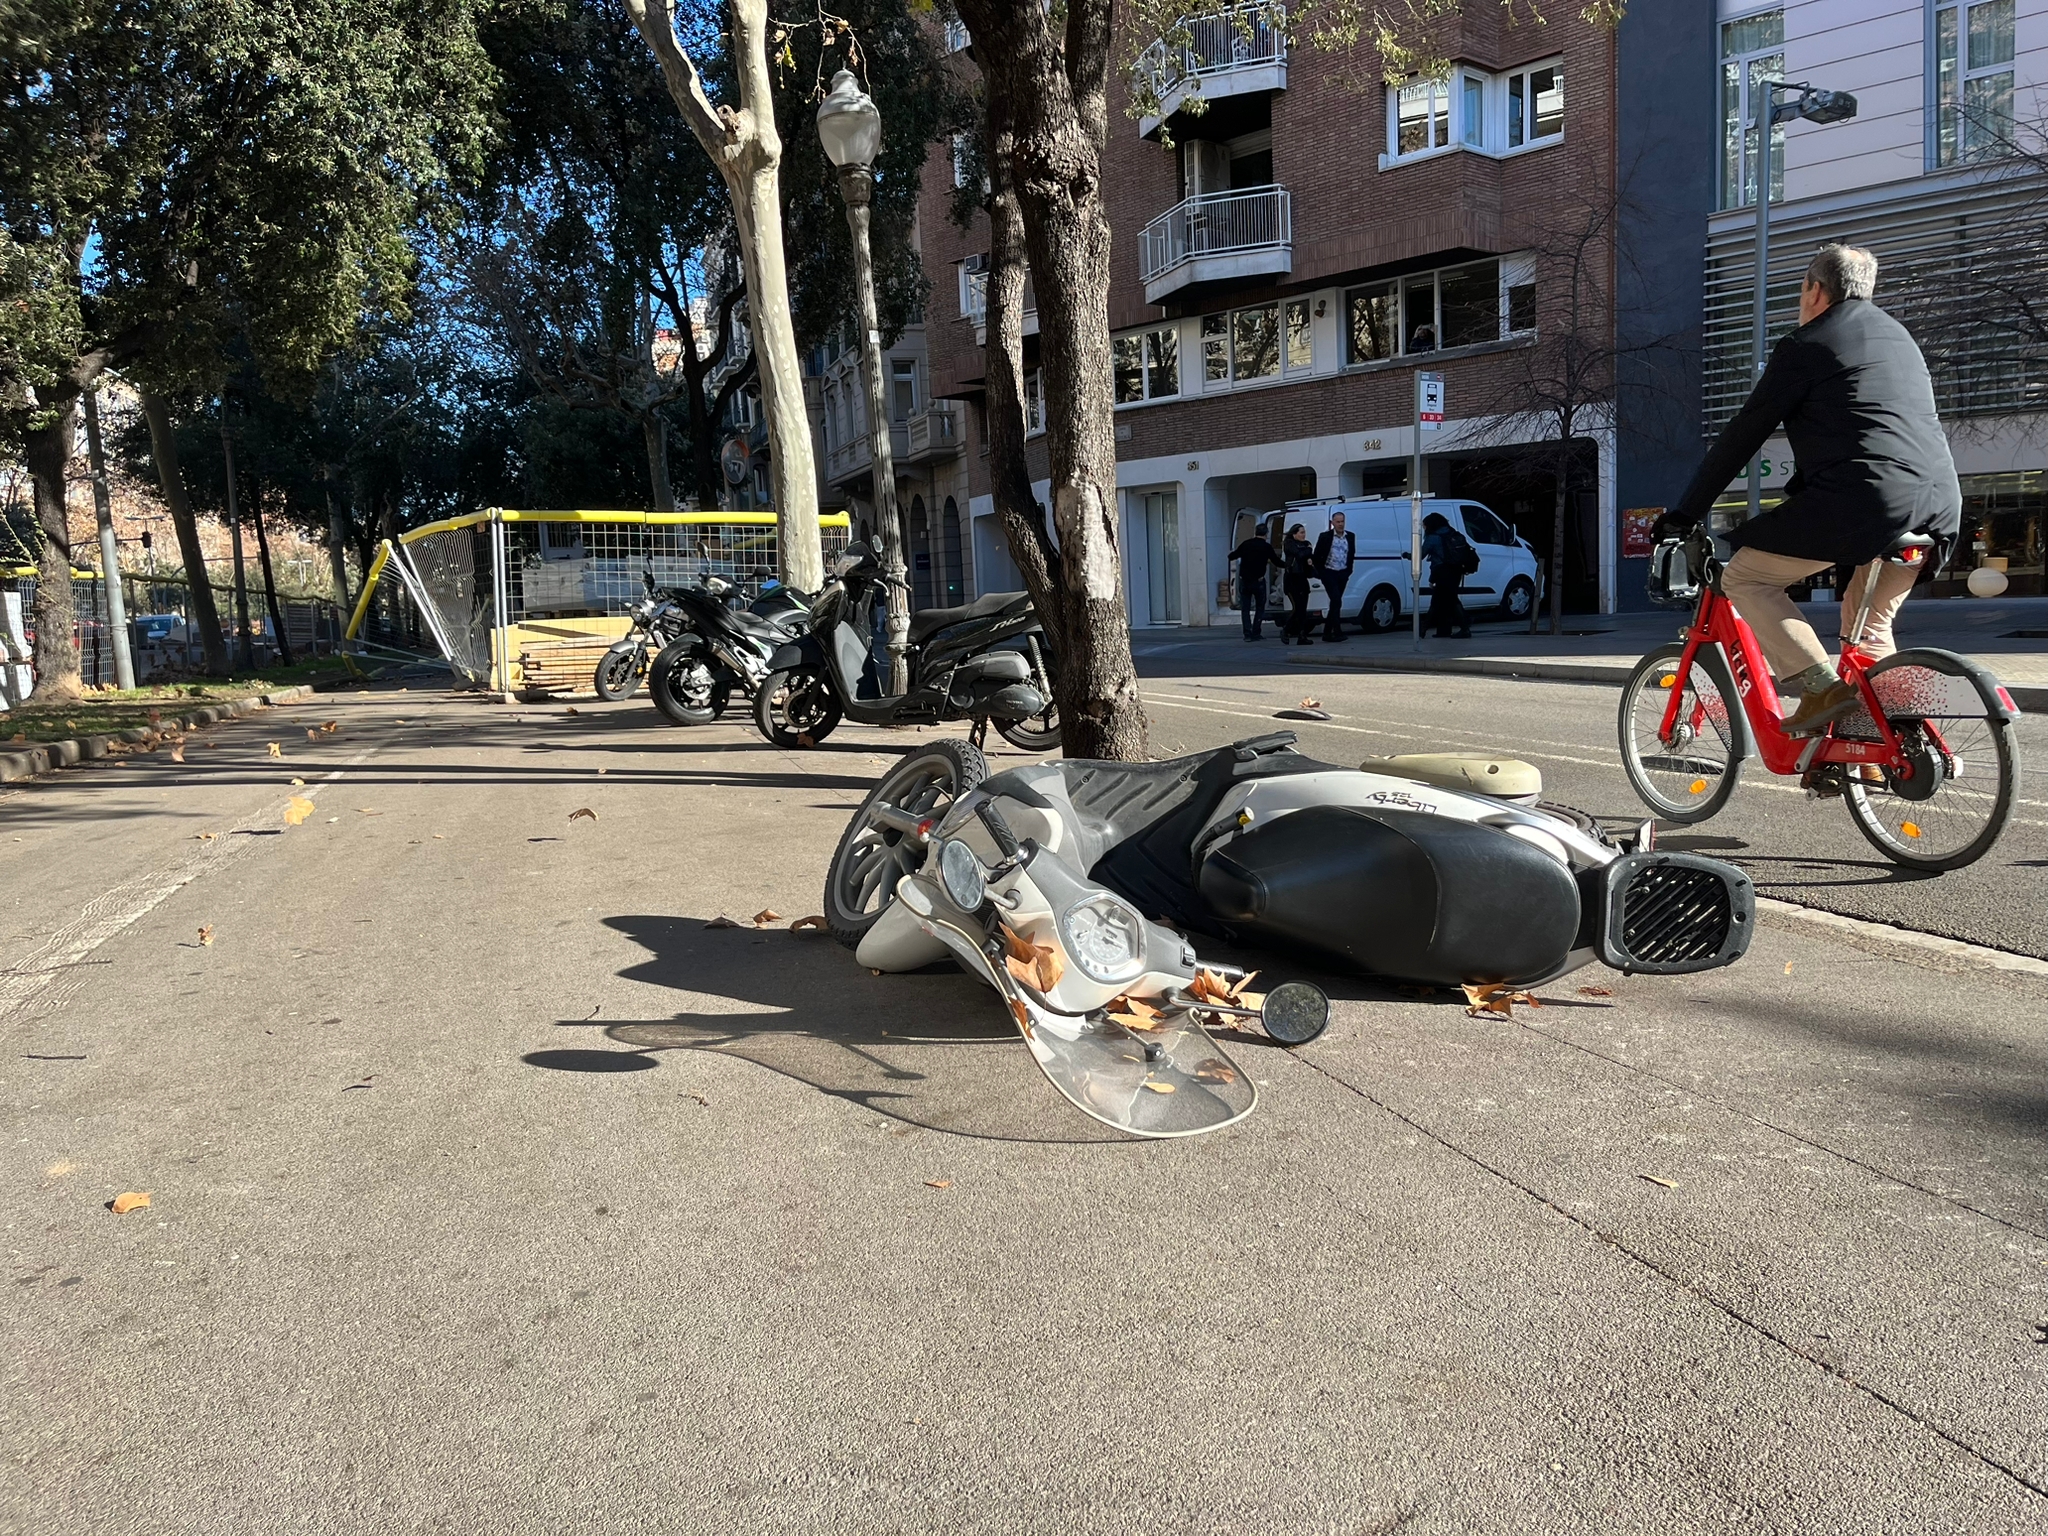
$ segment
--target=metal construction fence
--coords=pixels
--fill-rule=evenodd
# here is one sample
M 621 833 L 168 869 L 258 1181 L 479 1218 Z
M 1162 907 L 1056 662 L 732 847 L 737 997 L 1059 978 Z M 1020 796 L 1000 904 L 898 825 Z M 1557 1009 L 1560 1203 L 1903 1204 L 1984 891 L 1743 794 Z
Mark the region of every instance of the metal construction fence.
M 205 666 L 198 625 L 193 617 L 190 585 L 182 575 L 123 571 L 119 578 L 136 678 L 141 683 L 198 673 Z M 267 668 L 289 655 L 293 662 L 340 652 L 347 615 L 332 600 L 279 594 L 278 604 L 284 627 L 282 648 L 260 585 L 247 591 L 254 664 Z M 81 676 L 88 686 L 114 686 L 116 675 L 107 584 L 99 571 L 75 568 L 72 573 Z M 0 581 L 19 598 L 25 633 L 31 632 L 36 576 L 33 567 L 0 568 Z M 231 583 L 207 582 L 231 655 L 235 645 L 235 593 Z
M 525 683 L 522 657 L 538 647 L 610 642 L 630 630 L 630 611 L 643 595 L 643 573 L 664 586 L 712 574 L 737 584 L 764 581 L 778 570 L 777 519 L 768 512 L 516 511 L 494 509 L 415 528 L 379 546 L 345 636 L 364 648 L 436 653 L 463 680 L 495 691 L 509 691 Z M 827 562 L 850 540 L 850 518 L 843 512 L 820 517 Z

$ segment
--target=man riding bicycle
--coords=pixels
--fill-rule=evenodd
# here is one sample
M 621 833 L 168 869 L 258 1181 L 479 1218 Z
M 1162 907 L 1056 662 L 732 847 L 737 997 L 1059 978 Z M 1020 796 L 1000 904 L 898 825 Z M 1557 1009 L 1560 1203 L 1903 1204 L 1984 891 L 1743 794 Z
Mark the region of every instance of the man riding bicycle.
M 1783 724 L 1788 735 L 1813 734 L 1857 707 L 1859 694 L 1838 678 L 1818 637 L 1784 589 L 1838 563 L 1859 567 L 1844 589 L 1841 628 L 1852 626 L 1869 569 L 1902 534 L 1934 535 L 1936 556 L 1920 567 L 1881 564 L 1869 618 L 1861 636 L 1842 635 L 1875 659 L 1892 653 L 1891 623 L 1916 579 L 1941 567 L 1960 529 L 1960 489 L 1923 357 L 1906 329 L 1872 302 L 1878 262 L 1867 250 L 1831 243 L 1812 257 L 1801 287 L 1800 326 L 1782 339 L 1743 408 L 1721 433 L 1666 522 L 1684 528 L 1705 522 L 1715 500 L 1782 423 L 1797 467 L 1781 503 L 1727 535 L 1737 552 L 1722 572 L 1721 589 L 1752 629 L 1781 687 L 1796 684 L 1801 702 Z

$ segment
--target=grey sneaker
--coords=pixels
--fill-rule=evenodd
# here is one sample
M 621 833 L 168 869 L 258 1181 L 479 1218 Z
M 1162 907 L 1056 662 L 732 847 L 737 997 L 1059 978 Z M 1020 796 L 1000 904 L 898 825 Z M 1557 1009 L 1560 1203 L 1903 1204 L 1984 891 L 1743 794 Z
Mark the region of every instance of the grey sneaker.
M 1848 683 L 1837 680 L 1818 693 L 1802 693 L 1798 709 L 1782 723 L 1787 736 L 1815 735 L 1829 724 L 1853 711 L 1860 704 L 1860 693 Z

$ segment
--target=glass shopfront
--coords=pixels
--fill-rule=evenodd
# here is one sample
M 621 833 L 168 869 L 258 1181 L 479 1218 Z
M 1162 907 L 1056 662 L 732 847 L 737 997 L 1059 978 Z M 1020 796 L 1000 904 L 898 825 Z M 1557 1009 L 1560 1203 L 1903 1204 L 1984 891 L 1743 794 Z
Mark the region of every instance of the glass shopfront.
M 2041 595 L 2044 590 L 2044 523 L 2048 523 L 2048 471 L 2035 470 L 1961 476 L 1963 503 L 1961 542 L 1939 587 L 1960 592 L 1971 570 L 1983 564 L 2001 564 L 2009 580 L 2009 595 Z

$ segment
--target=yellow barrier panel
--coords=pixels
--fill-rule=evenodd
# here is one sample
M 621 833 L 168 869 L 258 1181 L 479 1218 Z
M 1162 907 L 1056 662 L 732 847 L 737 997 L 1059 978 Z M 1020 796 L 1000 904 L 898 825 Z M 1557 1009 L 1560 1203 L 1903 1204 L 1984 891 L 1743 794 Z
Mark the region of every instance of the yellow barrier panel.
M 562 511 L 503 510 L 497 513 L 498 520 L 509 523 L 530 522 L 616 523 L 649 526 L 705 525 L 720 524 L 759 526 L 777 526 L 778 514 L 771 512 L 666 512 L 579 510 Z M 820 514 L 820 528 L 850 528 L 850 513 L 842 512 Z M 433 525 L 436 529 L 463 525 L 462 520 L 453 520 L 448 523 Z
M 344 641 L 355 640 L 367 615 L 376 586 L 390 556 L 391 546 L 389 539 L 381 542 L 377 553 L 365 577 L 356 607 L 344 635 Z

